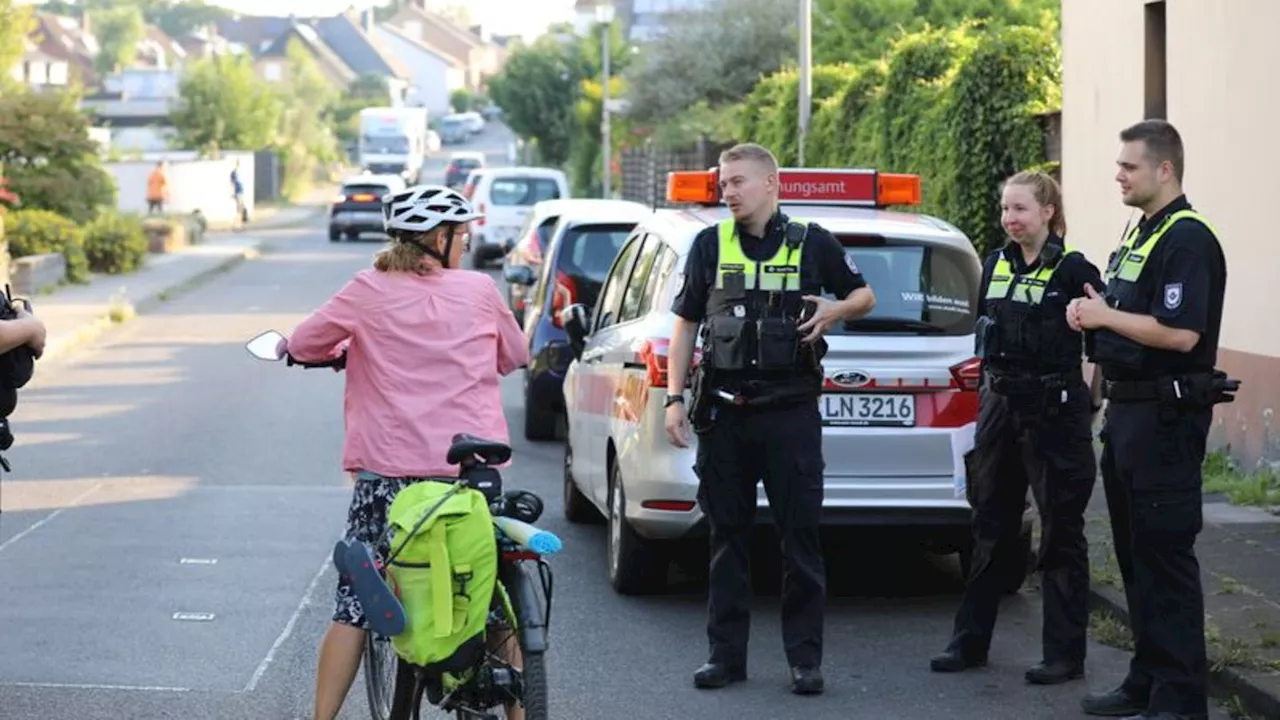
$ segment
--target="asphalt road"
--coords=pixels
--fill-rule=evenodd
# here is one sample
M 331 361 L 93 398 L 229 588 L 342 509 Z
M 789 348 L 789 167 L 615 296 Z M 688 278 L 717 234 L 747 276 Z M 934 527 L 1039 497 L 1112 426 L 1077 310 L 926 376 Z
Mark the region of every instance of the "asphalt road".
M 288 330 L 370 260 L 375 243 L 329 243 L 318 221 L 314 228 L 270 233 L 273 250 L 129 323 L 74 356 L 40 368 L 12 421 L 17 439 L 0 503 L 0 717 L 9 720 L 93 719 L 280 720 L 310 718 L 316 646 L 329 621 L 335 575 L 326 558 L 343 525 L 349 490 L 340 466 L 342 377 L 326 370 L 305 371 L 253 360 L 243 343 L 262 329 Z M 563 720 L 627 717 L 639 720 L 847 718 L 1075 718 L 1087 685 L 1105 686 L 1121 677 L 1127 656 L 1108 647 L 1091 647 L 1089 680 L 1052 689 L 1024 686 L 1022 669 L 1038 659 L 1039 603 L 1033 590 L 1007 601 L 988 669 L 959 676 L 932 676 L 926 661 L 945 644 L 958 594 L 954 563 L 888 552 L 863 540 L 830 547 L 833 587 L 827 624 L 827 695 L 804 699 L 787 694 L 775 594 L 757 600 L 749 682 L 715 694 L 693 690 L 689 673 L 704 660 L 704 589 L 694 580 L 657 599 L 615 596 L 605 579 L 603 527 L 567 525 L 561 514 L 559 443 L 533 444 L 521 440 L 520 376 L 507 377 L 503 399 L 517 457 L 507 485 L 538 491 L 548 504 L 542 525 L 563 537 L 567 549 L 558 557 L 550 665 L 554 717 Z M 358 679 L 341 718 L 367 718 L 363 686 Z M 480 141 L 502 153 L 505 136 L 497 129 Z

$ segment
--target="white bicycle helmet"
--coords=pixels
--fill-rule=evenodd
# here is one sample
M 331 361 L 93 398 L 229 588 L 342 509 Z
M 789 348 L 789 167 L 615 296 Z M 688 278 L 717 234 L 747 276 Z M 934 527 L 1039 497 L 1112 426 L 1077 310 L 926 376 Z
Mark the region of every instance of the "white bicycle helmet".
M 383 216 L 384 228 L 389 231 L 426 232 L 446 223 L 462 223 L 483 217 L 482 213 L 477 212 L 465 197 L 448 187 L 436 185 L 419 185 L 383 197 Z

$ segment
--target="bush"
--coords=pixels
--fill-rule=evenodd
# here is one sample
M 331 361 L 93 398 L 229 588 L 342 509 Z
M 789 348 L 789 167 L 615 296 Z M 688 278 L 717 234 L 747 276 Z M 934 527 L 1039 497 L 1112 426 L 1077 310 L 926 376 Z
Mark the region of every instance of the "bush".
M 46 210 L 19 210 L 6 215 L 5 226 L 10 255 L 15 259 L 27 256 L 61 252 L 66 259 L 67 271 L 66 279 L 71 282 L 80 283 L 88 281 L 89 267 L 84 248 L 84 233 L 75 223 L 68 219 Z
M 0 159 L 10 180 L 11 189 L 20 196 L 24 207 L 45 209 L 80 223 L 89 222 L 101 208 L 113 206 L 116 201 L 115 181 L 103 166 L 96 143 L 88 135 L 89 117 L 76 108 L 77 98 L 69 93 L 21 93 L 0 94 Z
M 144 232 L 141 220 L 136 214 L 121 214 L 112 212 L 102 214 L 91 222 L 84 230 L 84 248 L 90 269 L 95 272 L 114 274 L 131 272 L 141 267 L 148 252 L 149 242 Z
M 1052 27 L 987 27 L 973 21 L 950 29 L 927 29 L 900 37 L 884 58 L 855 65 L 817 66 L 813 74 L 813 111 L 806 148 L 806 165 L 813 167 L 873 167 L 889 172 L 910 172 L 922 176 L 924 202 L 919 211 L 937 215 L 967 233 L 981 253 L 1004 244 L 998 204 L 1000 182 L 1019 170 L 1044 168 L 1046 156 L 1039 116 L 1061 106 L 1060 52 Z M 796 163 L 797 76 L 788 70 L 761 79 L 740 116 L 737 139 L 758 141 L 772 148 L 785 166 Z

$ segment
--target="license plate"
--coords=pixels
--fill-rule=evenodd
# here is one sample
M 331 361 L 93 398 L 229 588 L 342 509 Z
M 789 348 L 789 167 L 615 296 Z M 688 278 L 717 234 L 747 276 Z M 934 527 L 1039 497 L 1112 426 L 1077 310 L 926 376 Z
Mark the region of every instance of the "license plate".
M 381 224 L 382 218 L 381 213 L 369 212 L 353 212 L 342 214 L 342 218 L 349 223 L 368 223 Z
M 864 427 L 884 426 L 899 427 L 915 427 L 915 399 L 913 395 L 899 394 L 842 394 L 824 394 L 819 401 L 823 424 L 829 426 Z

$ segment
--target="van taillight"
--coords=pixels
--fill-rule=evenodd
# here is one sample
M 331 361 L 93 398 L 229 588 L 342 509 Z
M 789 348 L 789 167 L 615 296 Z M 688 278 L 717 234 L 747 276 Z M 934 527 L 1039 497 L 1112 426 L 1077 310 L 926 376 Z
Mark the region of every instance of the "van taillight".
M 981 361 L 975 357 L 954 366 L 950 370 L 951 375 L 961 391 L 977 392 L 981 375 Z
M 562 271 L 557 271 L 555 285 L 553 289 L 552 308 L 552 315 L 551 319 L 554 326 L 558 328 L 564 328 L 560 317 L 560 313 L 575 302 L 576 296 L 576 287 L 571 278 Z
M 483 226 L 485 223 L 485 219 L 484 215 L 485 211 L 485 204 L 482 202 L 477 204 L 477 213 L 481 216 L 473 221 L 477 226 Z

